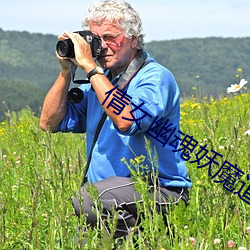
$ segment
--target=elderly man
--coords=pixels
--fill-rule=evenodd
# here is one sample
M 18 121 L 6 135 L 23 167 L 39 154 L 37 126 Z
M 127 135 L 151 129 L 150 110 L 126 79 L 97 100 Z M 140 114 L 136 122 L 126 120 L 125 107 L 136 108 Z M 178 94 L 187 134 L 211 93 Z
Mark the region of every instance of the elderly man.
M 144 155 L 145 159 L 143 163 L 148 168 L 141 169 L 145 176 L 150 176 L 150 172 L 157 172 L 157 208 L 161 211 L 166 212 L 166 206 L 171 203 L 176 203 L 182 200 L 186 203 L 188 202 L 188 189 L 192 184 L 188 177 L 185 162 L 182 158 L 180 148 L 181 134 L 179 124 L 180 115 L 179 90 L 176 82 L 170 71 L 158 63 L 144 51 L 144 46 L 141 20 L 137 12 L 126 2 L 115 0 L 106 0 L 92 5 L 89 9 L 89 14 L 83 21 L 84 29 L 88 29 L 101 40 L 101 53 L 95 62 L 89 43 L 78 33 L 66 32 L 60 36 L 58 40 L 70 39 L 74 45 L 75 58 L 64 58 L 57 55 L 58 59 L 61 64 L 61 70 L 57 79 L 45 98 L 40 121 L 40 125 L 43 130 L 49 129 L 53 132 L 64 132 L 87 133 L 87 155 L 89 159 L 86 180 L 97 188 L 103 207 L 101 219 L 105 220 L 108 214 L 112 220 L 113 211 L 119 211 L 117 227 L 114 237 L 119 237 L 128 234 L 130 229 L 135 226 L 137 219 L 137 212 L 136 203 L 141 201 L 141 196 L 135 189 L 130 170 L 120 159 L 124 159 L 128 162 L 137 156 Z M 85 214 L 89 224 L 95 226 L 97 221 L 96 215 L 91 208 L 94 206 L 84 182 L 79 193 L 82 197 L 83 203 L 77 198 L 73 198 L 73 204 L 77 215 Z M 90 82 L 79 87 L 83 93 L 83 98 L 79 103 L 71 102 L 68 98 L 68 92 L 72 76 L 71 71 L 77 65 L 78 69 L 85 71 Z M 149 143 L 153 153 L 157 161 L 153 167 L 146 149 L 146 139 Z M 153 199 L 154 188 L 149 188 Z M 149 177 L 148 182 L 149 187 L 153 184 Z M 99 136 L 95 136 L 98 127 Z M 101 125 L 98 123 L 103 116 Z

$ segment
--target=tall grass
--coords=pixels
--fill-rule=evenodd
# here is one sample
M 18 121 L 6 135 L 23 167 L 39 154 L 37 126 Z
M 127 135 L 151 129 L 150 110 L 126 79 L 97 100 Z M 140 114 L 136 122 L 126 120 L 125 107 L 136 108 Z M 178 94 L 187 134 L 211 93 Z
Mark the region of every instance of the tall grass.
M 29 109 L 17 113 L 6 113 L 6 120 L 0 124 L 0 249 L 80 249 L 79 239 L 83 236 L 76 229 L 87 225 L 83 216 L 80 221 L 75 217 L 71 202 L 71 198 L 79 188 L 85 163 L 85 141 L 82 134 L 53 134 L 41 132 L 38 125 L 38 120 Z M 144 203 L 138 205 L 140 210 L 144 215 L 141 219 L 140 227 L 136 227 L 126 239 L 113 240 L 112 233 L 115 229 L 116 221 L 107 220 L 111 232 L 111 236 L 105 231 L 101 221 L 99 229 L 89 229 L 85 234 L 87 240 L 86 249 L 139 249 L 228 249 L 228 240 L 234 240 L 236 250 L 240 245 L 250 249 L 250 235 L 246 234 L 246 229 L 250 224 L 250 205 L 240 199 L 239 195 L 228 191 L 223 186 L 224 182 L 218 183 L 214 182 L 219 176 L 213 179 L 208 174 L 208 166 L 201 168 L 197 168 L 197 164 L 186 162 L 194 185 L 190 191 L 190 204 L 186 207 L 180 204 L 171 208 L 167 216 L 168 225 L 163 224 L 163 216 L 155 212 L 154 203 L 147 194 L 147 188 L 144 182 L 140 182 L 138 189 L 142 194 Z M 249 94 L 216 100 L 210 99 L 199 100 L 192 98 L 185 101 L 181 106 L 181 129 L 184 134 L 191 136 L 200 143 L 191 154 L 191 160 L 194 160 L 200 146 L 207 145 L 209 158 L 213 156 L 212 149 L 224 156 L 216 158 L 219 165 L 212 164 L 210 173 L 215 174 L 221 165 L 226 160 L 246 173 L 241 179 L 246 182 L 245 191 L 250 182 L 247 178 L 250 168 L 250 137 L 245 132 L 250 130 Z M 133 167 L 143 166 L 143 157 L 138 157 L 127 164 Z M 242 184 L 238 180 L 234 191 L 238 191 Z M 97 212 L 102 208 L 96 197 Z M 200 162 L 204 164 L 208 161 L 204 157 Z M 135 170 L 134 177 L 140 179 Z M 220 239 L 217 244 L 213 243 L 215 239 Z

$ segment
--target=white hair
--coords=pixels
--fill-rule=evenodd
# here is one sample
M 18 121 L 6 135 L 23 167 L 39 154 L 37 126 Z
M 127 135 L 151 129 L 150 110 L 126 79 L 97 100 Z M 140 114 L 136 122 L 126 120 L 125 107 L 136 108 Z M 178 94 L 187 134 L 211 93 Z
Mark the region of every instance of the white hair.
M 138 13 L 132 8 L 130 4 L 124 1 L 118 0 L 105 0 L 103 1 L 94 3 L 89 9 L 89 15 L 84 18 L 82 24 L 83 28 L 89 28 L 90 19 L 91 20 L 96 23 L 101 24 L 104 19 L 109 22 L 117 24 L 125 33 L 126 37 L 131 38 L 136 37 L 138 38 L 137 49 L 143 49 L 144 45 L 144 36 L 142 33 L 142 24 L 141 19 Z

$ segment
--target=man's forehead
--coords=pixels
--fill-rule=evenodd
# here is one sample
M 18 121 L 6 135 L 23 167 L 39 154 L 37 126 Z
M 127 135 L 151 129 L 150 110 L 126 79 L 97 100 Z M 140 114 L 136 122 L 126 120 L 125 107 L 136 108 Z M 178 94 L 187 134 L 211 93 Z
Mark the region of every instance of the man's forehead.
M 121 31 L 121 29 L 117 21 L 115 24 L 114 22 L 110 22 L 104 19 L 102 22 L 95 22 L 92 20 L 91 19 L 89 23 L 90 25 L 90 29 L 94 29 L 99 31 L 114 30 Z

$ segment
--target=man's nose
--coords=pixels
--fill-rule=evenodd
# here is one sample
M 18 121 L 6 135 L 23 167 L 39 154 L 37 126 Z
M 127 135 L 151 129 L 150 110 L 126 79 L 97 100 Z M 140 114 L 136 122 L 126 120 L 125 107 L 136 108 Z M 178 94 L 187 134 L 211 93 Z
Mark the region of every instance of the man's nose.
M 108 46 L 104 39 L 102 37 L 101 39 L 102 43 L 102 47 L 103 49 L 107 49 L 108 47 Z

